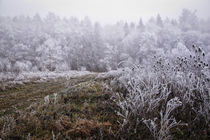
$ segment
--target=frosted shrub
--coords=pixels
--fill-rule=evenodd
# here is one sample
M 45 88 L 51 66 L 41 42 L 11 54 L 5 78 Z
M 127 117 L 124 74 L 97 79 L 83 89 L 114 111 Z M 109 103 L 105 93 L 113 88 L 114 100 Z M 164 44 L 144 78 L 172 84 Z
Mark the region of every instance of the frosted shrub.
M 156 121 L 157 121 L 157 118 L 156 118 L 152 120 L 151 119 L 145 120 L 143 121 L 149 129 L 153 135 L 155 139 L 160 140 L 166 140 L 171 138 L 170 133 L 170 129 L 179 125 L 180 125 L 180 122 L 177 122 L 175 118 L 172 118 L 171 113 L 173 110 L 182 105 L 181 101 L 176 97 L 167 102 L 165 114 L 161 109 L 160 116 L 160 124 L 158 125 Z M 158 127 L 159 126 L 161 127 Z
M 59 132 L 56 136 L 52 130 L 52 139 L 54 140 L 58 140 L 58 139 L 60 135 L 60 134 Z
M 49 105 L 50 102 L 49 95 L 45 96 L 44 99 L 45 105 Z
M 54 95 L 54 104 L 58 103 L 57 102 L 57 93 L 52 94 Z
M 191 55 L 188 57 L 179 57 L 171 59 L 166 57 L 154 57 L 150 63 L 140 66 L 136 65 L 131 68 L 127 68 L 118 75 L 117 80 L 126 90 L 116 93 L 113 98 L 119 109 L 116 113 L 123 119 L 119 121 L 120 127 L 120 132 L 132 132 L 136 133 L 138 130 L 138 126 L 143 123 L 147 125 L 155 138 L 158 139 L 169 139 L 171 136 L 170 129 L 180 124 L 180 122 L 187 124 L 194 124 L 187 127 L 189 133 L 198 126 L 205 128 L 208 132 L 208 124 L 210 120 L 210 108 L 209 77 L 210 75 L 208 65 L 205 61 L 205 54 L 201 48 L 193 46 L 194 50 L 191 51 Z M 180 119 L 178 122 L 170 116 L 172 114 Z M 177 107 L 179 111 L 173 112 Z M 179 113 L 183 111 L 183 114 Z
M 161 72 L 163 72 L 170 77 L 166 79 L 165 79 L 171 86 L 173 93 L 180 97 L 183 103 L 183 109 L 187 108 L 186 107 L 186 106 L 190 106 L 191 108 L 191 112 L 197 114 L 197 116 L 202 116 L 204 117 L 206 122 L 210 121 L 209 120 L 209 114 L 210 110 L 209 101 L 210 96 L 209 95 L 209 90 L 210 86 L 209 80 L 210 76 L 208 63 L 206 62 L 205 53 L 202 49 L 201 47 L 196 47 L 198 46 L 193 45 L 190 52 L 191 54 L 187 57 L 178 57 L 175 59 L 169 61 L 171 62 L 167 64 L 169 65 L 164 64 L 161 66 L 162 68 Z M 164 72 L 164 70 L 168 70 L 166 71 Z
M 28 132 L 27 140 L 31 140 L 30 132 L 29 134 Z
M 186 104 L 190 105 L 193 111 L 190 111 L 197 114 L 197 118 L 193 120 L 197 120 L 201 119 L 201 115 L 203 117 L 206 123 L 207 130 L 208 128 L 208 123 L 210 120 L 210 93 L 209 88 L 210 90 L 210 84 L 209 80 L 210 76 L 209 70 L 209 66 L 207 62 L 205 57 L 205 53 L 202 49 L 201 47 L 198 47 L 194 45 L 193 44 L 191 54 L 189 58 L 188 57 L 182 58 L 178 58 L 178 62 L 180 66 L 180 70 L 184 75 L 182 78 L 182 83 L 179 83 L 185 85 L 187 88 L 187 94 L 185 94 L 183 100 L 184 98 Z
M 122 83 L 125 87 L 126 88 L 128 93 L 124 95 L 117 93 L 114 98 L 116 103 L 120 109 L 121 110 L 116 113 L 120 116 L 123 117 L 123 122 L 119 122 L 120 124 L 121 131 L 132 131 L 136 133 L 138 125 L 142 120 L 145 117 L 149 114 L 153 114 L 151 113 L 158 114 L 157 109 L 161 106 L 162 102 L 166 102 L 168 97 L 170 93 L 169 89 L 167 89 L 165 84 L 161 84 L 158 80 L 158 78 L 156 75 L 150 74 L 146 68 L 142 69 L 133 69 L 125 71 L 125 72 L 119 79 L 120 83 Z

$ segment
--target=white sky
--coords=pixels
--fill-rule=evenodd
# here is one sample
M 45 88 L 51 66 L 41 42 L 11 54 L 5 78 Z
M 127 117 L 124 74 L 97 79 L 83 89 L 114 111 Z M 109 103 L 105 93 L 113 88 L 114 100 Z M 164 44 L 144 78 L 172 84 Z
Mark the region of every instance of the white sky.
M 156 16 L 159 13 L 163 18 L 166 17 L 176 18 L 180 15 L 183 8 L 186 8 L 192 10 L 196 10 L 199 17 L 204 18 L 210 17 L 210 0 L 0 0 L 0 15 L 7 16 L 23 15 L 27 15 L 31 16 L 37 13 L 44 16 L 49 12 L 54 12 L 56 15 L 69 17 L 71 16 L 75 16 L 79 18 L 83 18 L 85 16 L 89 16 L 92 20 L 97 21 L 104 23 L 112 23 L 117 21 L 117 20 L 138 21 L 141 16 L 145 20 L 152 16 Z

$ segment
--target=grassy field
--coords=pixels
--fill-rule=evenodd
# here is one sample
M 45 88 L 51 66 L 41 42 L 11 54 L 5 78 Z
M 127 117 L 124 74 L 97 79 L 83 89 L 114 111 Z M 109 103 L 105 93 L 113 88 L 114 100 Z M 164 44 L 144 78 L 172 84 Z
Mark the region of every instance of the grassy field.
M 32 104 L 38 102 L 43 99 L 46 95 L 61 91 L 64 87 L 64 85 L 65 79 L 60 79 L 52 80 L 52 79 L 45 82 L 32 82 L 22 85 L 17 85 L 14 87 L 8 88 L 5 90 L 0 92 L 0 107 L 1 109 L 0 116 L 8 115 L 13 113 L 17 110 L 21 110 L 26 108 Z
M 120 110 L 113 101 L 112 96 L 116 92 L 124 92 L 119 86 L 113 86 L 112 82 L 113 77 L 109 77 L 98 76 L 98 74 L 87 74 L 82 76 L 71 77 L 70 79 L 62 78 L 49 79 L 41 82 L 35 81 L 28 82 L 24 84 L 18 84 L 0 91 L 0 139 L 10 140 L 34 139 L 38 140 L 57 139 L 61 140 L 66 139 L 120 139 L 120 137 L 128 139 L 154 139 L 145 124 L 140 124 L 137 129 L 137 133 L 127 133 L 120 129 L 119 122 L 123 122 L 123 118 L 117 115 L 116 111 Z M 173 139 L 177 140 L 180 139 L 195 139 L 199 138 L 204 139 L 208 138 L 208 134 L 205 134 L 203 130 L 196 130 L 196 134 L 192 133 L 189 138 L 187 131 L 187 127 L 183 126 L 178 129 L 172 129 Z M 44 100 L 49 94 L 49 103 Z
M 97 78 L 97 74 L 91 74 L 72 78 L 68 81 L 64 78 L 50 79 L 44 82 L 30 82 L 23 85 L 17 85 L 0 92 L 0 109 L 1 107 L 0 116 L 0 127 L 1 133 L 0 137 L 4 139 L 25 139 L 30 137 L 30 139 L 52 139 L 57 137 L 59 139 L 89 139 L 108 138 L 112 138 L 117 128 L 117 122 L 116 115 L 114 112 L 114 106 L 111 105 L 110 96 L 110 92 L 107 87 L 109 83 L 109 79 L 105 79 Z M 50 103 L 46 104 L 44 101 L 44 97 L 49 95 Z M 57 93 L 56 101 L 53 93 Z

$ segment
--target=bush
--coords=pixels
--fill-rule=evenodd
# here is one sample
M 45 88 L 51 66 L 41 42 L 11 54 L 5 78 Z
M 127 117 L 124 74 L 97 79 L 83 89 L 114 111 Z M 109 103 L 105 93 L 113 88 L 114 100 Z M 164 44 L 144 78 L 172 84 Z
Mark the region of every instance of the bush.
M 170 139 L 175 126 L 183 129 L 179 131 L 186 131 L 185 135 L 188 133 L 189 137 L 195 134 L 200 135 L 199 131 L 200 129 L 205 133 L 209 131 L 208 124 L 210 120 L 210 105 L 209 76 L 208 65 L 205 61 L 205 54 L 201 48 L 194 46 L 192 46 L 191 54 L 187 57 L 178 57 L 174 59 L 170 59 L 165 57 L 154 57 L 150 64 L 146 64 L 141 66 L 135 66 L 132 68 L 127 68 L 120 74 L 116 77 L 117 81 L 127 90 L 120 91 L 114 95 L 113 99 L 118 106 L 119 110 L 117 113 L 122 119 L 119 120 L 120 126 L 119 134 L 126 132 L 134 133 L 138 138 L 140 125 L 145 124 L 149 128 L 155 139 Z M 188 125 L 188 127 L 179 127 L 180 124 Z M 178 135 L 183 135 L 176 133 Z

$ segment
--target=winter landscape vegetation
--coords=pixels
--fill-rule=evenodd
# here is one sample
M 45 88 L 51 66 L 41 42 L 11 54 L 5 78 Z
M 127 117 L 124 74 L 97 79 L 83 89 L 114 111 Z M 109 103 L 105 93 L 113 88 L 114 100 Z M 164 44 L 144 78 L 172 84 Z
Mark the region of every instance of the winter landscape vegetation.
M 121 20 L 114 23 L 102 23 L 93 21 L 87 16 L 83 18 L 59 16 L 50 11 L 45 17 L 38 14 L 31 16 L 20 15 L 16 16 L 0 16 L 0 140 L 45 139 L 61 140 L 66 139 L 128 139 L 151 140 L 205 140 L 210 139 L 210 36 L 210 18 L 200 18 L 194 10 L 183 9 L 178 18 L 162 18 L 160 14 L 150 18 L 146 21 L 140 18 L 136 22 Z

